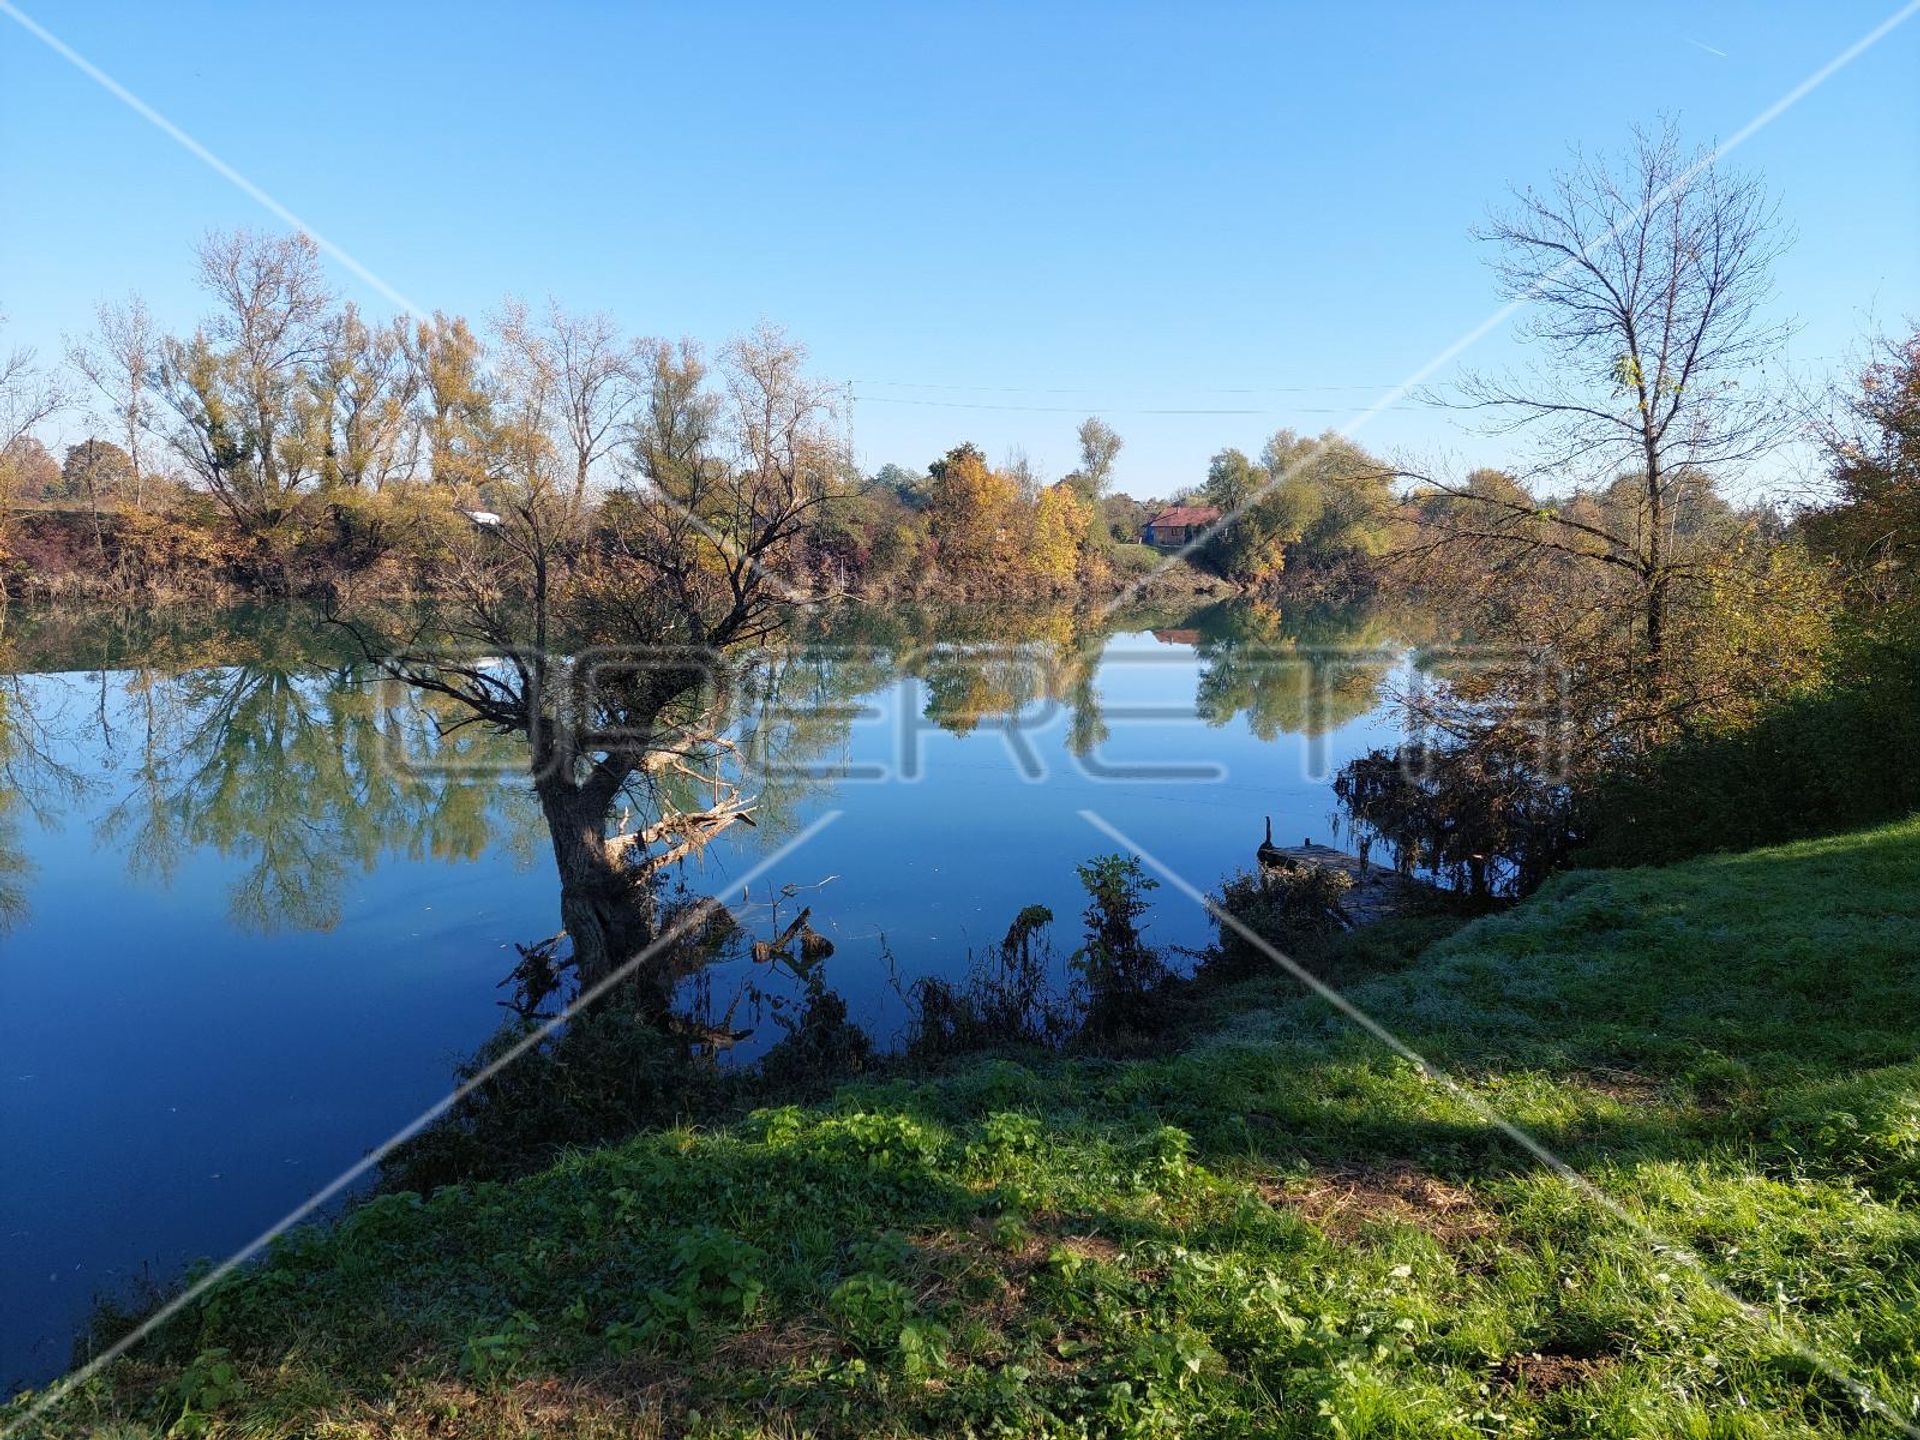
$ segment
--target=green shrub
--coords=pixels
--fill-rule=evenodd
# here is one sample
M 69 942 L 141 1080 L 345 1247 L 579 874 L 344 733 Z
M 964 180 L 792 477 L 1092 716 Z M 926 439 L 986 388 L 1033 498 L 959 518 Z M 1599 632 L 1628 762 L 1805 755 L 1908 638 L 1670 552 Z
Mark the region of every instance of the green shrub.
M 1146 897 L 1159 883 L 1146 875 L 1138 857 L 1113 854 L 1097 857 L 1075 869 L 1091 901 L 1083 914 L 1086 941 L 1070 960 L 1082 983 L 1086 1011 L 1081 1028 L 1090 1038 L 1101 1039 L 1149 1029 L 1153 1004 L 1172 978 L 1162 955 L 1145 941 L 1140 922 L 1150 905 Z
M 1740 730 L 1694 733 L 1661 750 L 1632 772 L 1602 786 L 1589 807 L 1590 844 L 1576 856 L 1578 863 L 1612 865 L 1664 863 L 1711 851 L 1736 850 L 1851 829 L 1920 811 L 1920 637 L 1889 636 L 1855 645 L 1839 681 L 1781 704 Z
M 1225 880 L 1214 900 L 1218 910 L 1238 922 L 1237 926 L 1215 917 L 1217 945 L 1202 964 L 1201 972 L 1207 979 L 1236 980 L 1268 972 L 1274 963 L 1267 950 L 1247 934 L 1293 960 L 1348 926 L 1343 900 L 1354 882 L 1344 870 L 1314 865 L 1291 870 L 1239 872 Z

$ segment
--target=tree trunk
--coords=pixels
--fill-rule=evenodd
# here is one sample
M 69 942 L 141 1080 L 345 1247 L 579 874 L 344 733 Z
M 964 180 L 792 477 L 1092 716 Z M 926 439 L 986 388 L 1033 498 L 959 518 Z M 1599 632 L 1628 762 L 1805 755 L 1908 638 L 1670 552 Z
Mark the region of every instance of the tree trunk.
M 550 835 L 561 887 L 561 919 L 571 941 L 583 990 L 608 980 L 655 939 L 650 893 L 615 859 L 608 846 L 606 806 L 597 795 L 560 776 L 535 780 Z M 656 967 L 641 967 L 632 978 L 632 992 L 650 1012 L 664 1013 L 668 997 L 660 994 Z
M 1650 691 L 1657 696 L 1664 685 L 1664 660 L 1668 582 L 1665 531 L 1667 522 L 1662 464 L 1656 438 L 1651 428 L 1650 402 L 1643 387 L 1642 414 L 1646 430 L 1642 445 L 1646 466 L 1648 533 L 1643 547 L 1647 589 L 1645 599 L 1645 647 L 1647 678 Z
M 1645 642 L 1648 679 L 1650 689 L 1657 698 L 1664 683 L 1668 578 L 1663 572 L 1649 579 L 1645 603 Z

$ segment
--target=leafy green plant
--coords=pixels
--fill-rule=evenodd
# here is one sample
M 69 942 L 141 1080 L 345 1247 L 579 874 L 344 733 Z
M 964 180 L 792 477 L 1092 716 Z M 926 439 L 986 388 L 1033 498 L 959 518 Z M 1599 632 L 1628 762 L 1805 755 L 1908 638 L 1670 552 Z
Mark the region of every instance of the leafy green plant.
M 914 1307 L 912 1294 L 903 1283 L 870 1271 L 856 1274 L 841 1282 L 829 1296 L 828 1307 L 852 1342 L 865 1351 L 889 1348 L 894 1344 Z
M 868 1357 L 891 1353 L 908 1379 L 922 1381 L 947 1368 L 951 1336 L 947 1326 L 920 1314 L 912 1293 L 903 1283 L 870 1270 L 848 1277 L 829 1295 L 828 1308 L 849 1340 Z
M 1161 954 L 1144 940 L 1140 922 L 1149 907 L 1147 896 L 1159 883 L 1146 875 L 1138 857 L 1114 854 L 1097 857 L 1075 869 L 1091 901 L 1083 914 L 1086 939 L 1070 960 L 1080 979 L 1085 997 L 1084 1031 L 1097 1039 L 1145 1026 L 1152 1003 L 1171 977 Z
M 942 1145 L 940 1137 L 925 1124 L 909 1116 L 894 1113 L 857 1112 L 843 1117 L 830 1130 L 845 1148 L 878 1169 L 925 1169 L 938 1158 Z
M 758 1309 L 767 1288 L 761 1272 L 767 1256 L 758 1246 L 709 1225 L 681 1235 L 674 1244 L 672 1267 L 677 1277 L 676 1294 L 685 1298 L 686 1307 L 675 1306 L 673 1311 L 734 1321 L 747 1319 Z
M 931 1320 L 913 1319 L 900 1326 L 897 1337 L 896 1348 L 902 1370 L 910 1380 L 923 1381 L 948 1367 L 950 1334 L 945 1326 Z
M 235 1395 L 239 1388 L 238 1375 L 227 1348 L 216 1347 L 199 1352 L 182 1370 L 171 1386 L 172 1399 L 177 1406 L 175 1417 L 167 1432 L 170 1436 L 197 1437 L 208 1434 L 218 1413 Z
M 990 1115 L 981 1128 L 979 1139 L 968 1146 L 968 1156 L 985 1174 L 1004 1177 L 1030 1165 L 1040 1152 L 1043 1133 L 1041 1123 L 1036 1117 L 1016 1112 L 1001 1111 Z
M 477 1381 L 491 1382 L 509 1378 L 515 1373 L 531 1347 L 540 1329 L 537 1320 L 525 1310 L 516 1310 L 497 1328 L 487 1332 L 471 1334 L 465 1340 L 462 1367 L 463 1372 Z

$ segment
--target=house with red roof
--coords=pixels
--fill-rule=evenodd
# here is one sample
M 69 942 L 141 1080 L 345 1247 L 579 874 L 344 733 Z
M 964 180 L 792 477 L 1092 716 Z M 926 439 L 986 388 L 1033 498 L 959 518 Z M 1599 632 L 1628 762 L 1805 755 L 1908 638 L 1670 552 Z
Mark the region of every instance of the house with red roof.
M 1178 505 L 1160 511 L 1147 521 L 1142 530 L 1142 543 L 1157 548 L 1176 548 L 1197 538 L 1221 518 L 1221 511 L 1214 506 Z

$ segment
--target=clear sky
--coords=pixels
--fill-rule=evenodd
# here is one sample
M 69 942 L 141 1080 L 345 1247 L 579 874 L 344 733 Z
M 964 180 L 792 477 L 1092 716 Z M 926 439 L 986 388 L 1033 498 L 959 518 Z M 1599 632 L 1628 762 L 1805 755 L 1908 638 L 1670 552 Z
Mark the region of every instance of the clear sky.
M 1673 112 L 1691 139 L 1723 141 L 1896 11 L 1895 1 L 1454 5 L 537 5 L 24 3 L 30 15 L 415 304 L 482 315 L 508 291 L 611 312 L 634 332 L 718 340 L 766 318 L 805 341 L 821 373 L 852 382 L 861 463 L 919 465 L 965 438 L 999 459 L 1018 445 L 1049 475 L 1071 467 L 1076 420 L 1099 412 L 1126 437 L 1119 487 L 1146 496 L 1197 480 L 1218 447 L 1255 448 L 1277 426 L 1316 431 L 1345 422 L 1490 315 L 1496 298 L 1469 228 L 1511 183 L 1544 180 L 1574 144 L 1614 149 L 1634 122 Z M 197 311 L 188 249 L 207 228 L 278 225 L 262 206 L 0 13 L 0 304 L 11 320 L 0 341 L 54 353 L 100 298 L 141 291 L 165 325 L 187 329 Z M 1920 14 L 1743 143 L 1732 160 L 1765 176 L 1798 240 L 1778 271 L 1780 308 L 1802 321 L 1793 363 L 1814 377 L 1845 366 L 1868 334 L 1920 316 Z M 1408 400 L 1360 427 L 1363 442 L 1497 460 L 1497 450 Z M 338 266 L 339 289 L 375 312 L 394 307 Z M 1496 367 L 1512 357 L 1498 330 L 1466 357 Z

